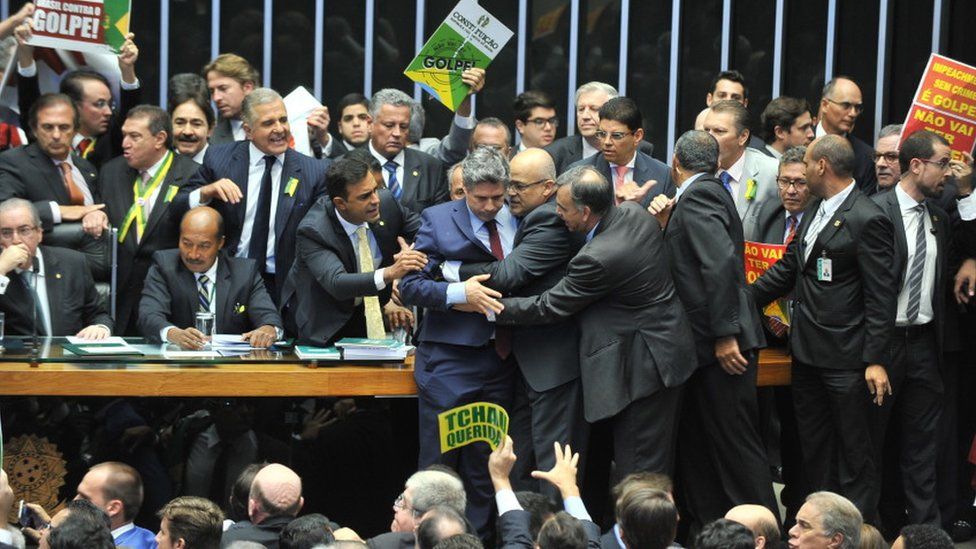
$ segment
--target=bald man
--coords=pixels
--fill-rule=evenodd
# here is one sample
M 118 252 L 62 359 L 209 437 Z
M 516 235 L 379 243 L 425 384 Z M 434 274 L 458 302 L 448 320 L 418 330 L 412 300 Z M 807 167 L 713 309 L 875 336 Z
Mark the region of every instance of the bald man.
M 781 535 L 776 518 L 770 510 L 763 506 L 751 504 L 743 504 L 732 508 L 726 514 L 724 518 L 741 524 L 747 527 L 754 535 L 756 549 L 774 548 L 780 546 Z
M 201 333 L 195 326 L 196 314 L 202 312 L 214 314 L 214 333 L 239 335 L 253 347 L 267 348 L 283 335 L 282 321 L 264 285 L 258 265 L 254 260 L 230 256 L 222 252 L 225 240 L 223 219 L 217 211 L 207 206 L 192 208 L 184 215 L 180 225 L 179 249 L 155 252 L 143 290 L 139 311 L 139 327 L 144 337 L 155 343 L 166 342 L 188 350 L 201 350 L 211 335 Z
M 305 502 L 302 496 L 302 480 L 292 469 L 280 464 L 269 464 L 259 471 L 252 482 L 248 504 L 249 521 L 243 521 L 235 524 L 225 531 L 221 539 L 221 548 L 225 548 L 236 541 L 248 541 L 260 543 L 269 549 L 277 549 L 280 531 L 296 517 Z

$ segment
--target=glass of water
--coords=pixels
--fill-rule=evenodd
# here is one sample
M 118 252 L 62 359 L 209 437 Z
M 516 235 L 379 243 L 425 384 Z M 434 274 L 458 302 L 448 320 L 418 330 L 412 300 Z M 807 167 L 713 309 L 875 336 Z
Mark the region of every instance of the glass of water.
M 213 337 L 214 327 L 214 314 L 209 312 L 197 312 L 195 318 L 195 328 L 205 336 L 208 338 L 208 343 L 204 345 L 204 349 L 208 350 L 212 347 L 209 341 Z
M 0 351 L 4 350 L 4 341 L 5 317 L 5 313 L 0 312 Z

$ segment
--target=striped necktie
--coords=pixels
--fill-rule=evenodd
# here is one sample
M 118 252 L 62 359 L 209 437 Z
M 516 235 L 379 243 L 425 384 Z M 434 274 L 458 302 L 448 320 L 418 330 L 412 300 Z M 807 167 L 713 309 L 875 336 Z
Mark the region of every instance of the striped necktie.
M 926 252 L 925 217 L 925 207 L 922 203 L 914 208 L 918 214 L 915 253 L 908 275 L 906 284 L 908 289 L 908 301 L 906 309 L 906 314 L 909 325 L 917 320 L 919 313 Z
M 209 278 L 205 273 L 198 278 L 198 312 L 206 313 L 210 313 L 211 294 L 208 286 L 209 282 Z

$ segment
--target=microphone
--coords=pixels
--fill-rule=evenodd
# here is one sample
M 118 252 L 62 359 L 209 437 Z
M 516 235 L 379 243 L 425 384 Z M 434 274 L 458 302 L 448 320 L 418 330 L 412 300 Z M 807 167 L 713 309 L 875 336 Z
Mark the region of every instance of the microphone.
M 38 309 L 37 292 L 38 277 L 40 276 L 39 269 L 39 261 L 36 255 L 32 258 L 31 272 L 33 273 L 32 280 L 31 295 L 32 303 L 32 334 L 31 359 L 33 365 L 38 362 L 40 346 L 39 343 L 37 309 Z

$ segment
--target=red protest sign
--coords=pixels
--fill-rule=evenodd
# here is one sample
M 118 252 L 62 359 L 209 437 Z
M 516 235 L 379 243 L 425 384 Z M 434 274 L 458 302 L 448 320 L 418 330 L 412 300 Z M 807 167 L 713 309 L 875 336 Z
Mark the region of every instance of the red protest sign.
M 901 136 L 902 141 L 917 130 L 929 130 L 942 136 L 948 141 L 955 157 L 962 152 L 971 153 L 976 143 L 976 68 L 940 55 L 932 53 L 905 121 Z

